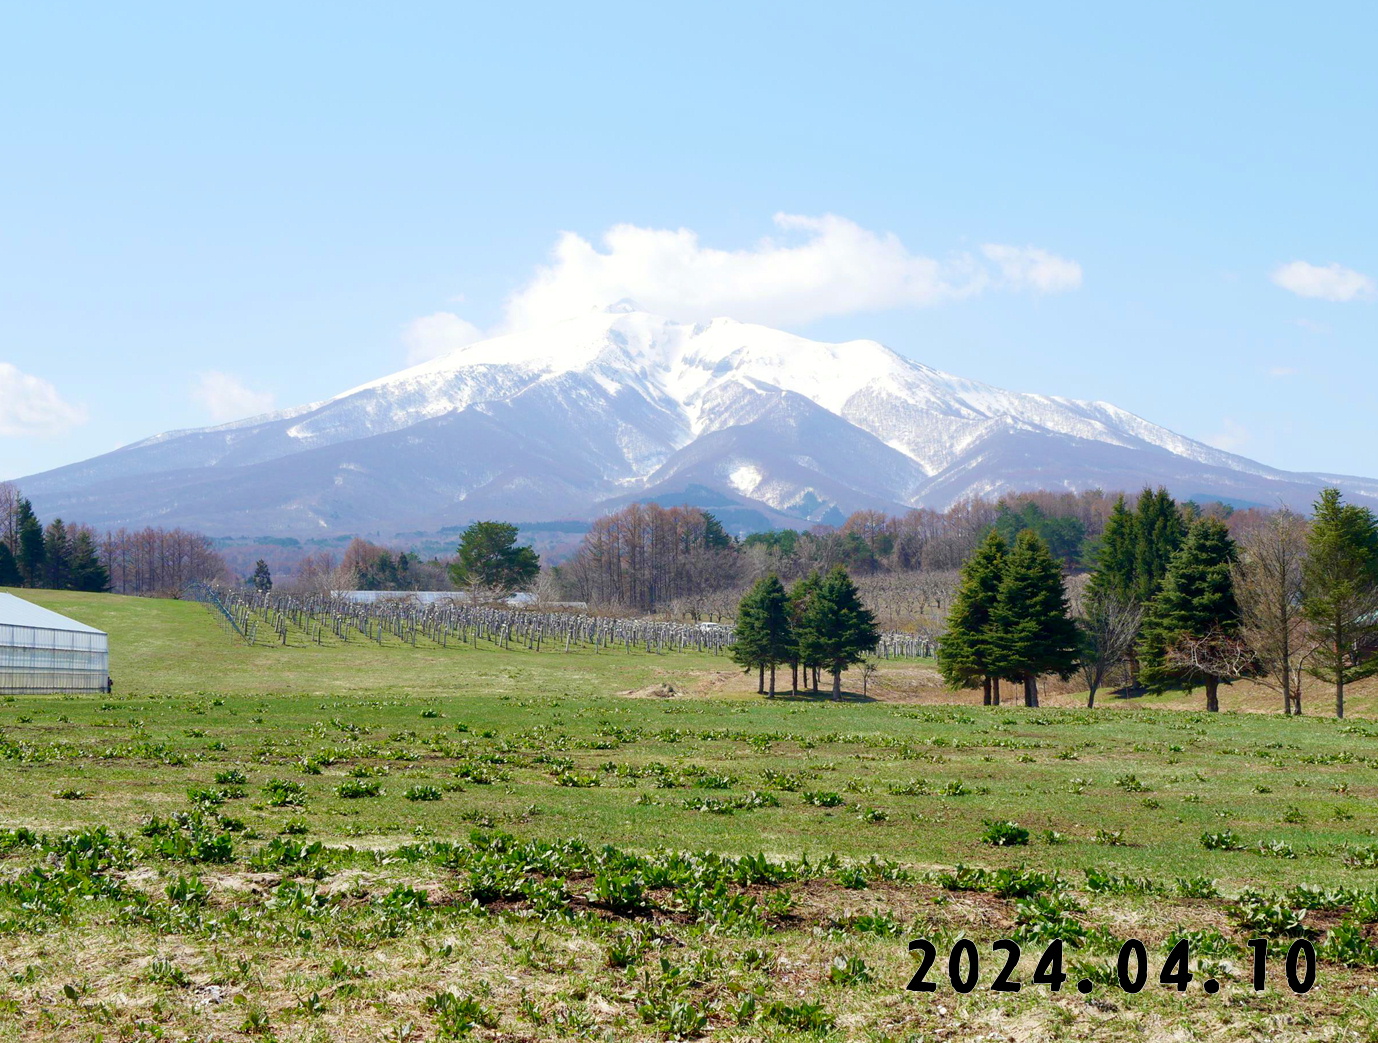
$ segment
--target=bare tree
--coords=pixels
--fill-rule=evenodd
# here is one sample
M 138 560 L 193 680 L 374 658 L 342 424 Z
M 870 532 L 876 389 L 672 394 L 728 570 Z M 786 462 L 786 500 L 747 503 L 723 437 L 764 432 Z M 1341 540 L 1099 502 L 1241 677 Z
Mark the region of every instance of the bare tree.
M 1302 610 L 1303 576 L 1307 550 L 1307 524 L 1304 518 L 1285 508 L 1266 516 L 1238 535 L 1239 559 L 1233 567 L 1233 583 L 1241 614 L 1241 636 L 1254 652 L 1258 669 L 1257 681 L 1283 695 L 1285 714 L 1301 714 L 1301 678 L 1303 661 L 1318 646 Z
M 1198 676 L 1205 681 L 1207 711 L 1219 712 L 1218 687 L 1221 682 L 1228 684 L 1233 680 L 1247 676 L 1257 670 L 1257 662 L 1254 652 L 1244 640 L 1215 628 L 1205 634 L 1180 636 L 1165 650 L 1165 661 L 1171 667 Z
M 1105 592 L 1097 597 L 1083 598 L 1077 612 L 1077 620 L 1082 642 L 1078 668 L 1088 688 L 1087 707 L 1094 708 L 1096 692 L 1103 686 L 1116 667 L 1125 662 L 1133 647 L 1138 634 L 1143 612 L 1142 607 L 1132 599 Z

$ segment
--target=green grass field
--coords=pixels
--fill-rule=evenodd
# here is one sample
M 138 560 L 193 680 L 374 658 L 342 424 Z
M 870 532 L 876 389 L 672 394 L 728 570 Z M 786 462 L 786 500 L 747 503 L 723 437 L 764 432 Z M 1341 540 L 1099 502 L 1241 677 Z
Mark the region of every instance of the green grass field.
M 1378 924 L 1378 723 L 1189 710 L 1189 696 L 1090 710 L 959 705 L 909 690 L 918 664 L 883 664 L 874 699 L 761 698 L 721 659 L 702 655 L 407 647 L 398 642 L 245 647 L 199 604 L 32 591 L 33 600 L 111 632 L 114 695 L 6 697 L 0 703 L 0 1011 L 0 1039 L 518 1039 L 706 1037 L 752 1039 L 1369 1039 L 1377 1036 Z M 1316 987 L 1301 997 L 1282 986 L 1282 952 L 1303 935 L 1322 953 Z M 1144 940 L 1154 975 L 1137 996 L 1108 985 L 1122 941 Z M 947 982 L 947 951 L 962 936 L 981 946 L 981 986 L 962 996 Z M 1185 930 L 1199 979 L 1183 995 L 1156 983 L 1157 969 Z M 1071 981 L 1059 993 L 1027 982 L 1051 939 L 1064 938 Z M 1022 944 L 1021 992 L 990 992 L 999 937 Z M 937 943 L 936 994 L 906 992 L 916 936 Z M 1269 989 L 1252 991 L 1246 940 L 1272 938 Z M 657 683 L 686 693 L 668 700 L 625 695 Z M 1079 975 L 1098 982 L 1089 999 L 1074 989 Z M 1207 975 L 1223 983 L 1218 996 L 1201 991 Z

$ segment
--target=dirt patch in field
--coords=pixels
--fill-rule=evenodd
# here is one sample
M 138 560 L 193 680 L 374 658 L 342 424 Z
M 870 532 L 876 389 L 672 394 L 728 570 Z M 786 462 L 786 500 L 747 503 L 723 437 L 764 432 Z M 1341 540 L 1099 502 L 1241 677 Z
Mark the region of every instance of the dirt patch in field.
M 633 698 L 674 698 L 682 693 L 672 685 L 666 682 L 662 682 L 638 689 L 630 690 L 621 693 L 622 695 Z

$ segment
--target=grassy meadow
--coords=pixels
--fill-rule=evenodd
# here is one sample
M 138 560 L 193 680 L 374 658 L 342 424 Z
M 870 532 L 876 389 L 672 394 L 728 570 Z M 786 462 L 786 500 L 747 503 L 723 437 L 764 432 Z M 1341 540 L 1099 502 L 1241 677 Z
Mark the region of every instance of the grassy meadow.
M 406 646 L 397 641 L 244 646 L 198 604 L 52 592 L 22 595 L 112 633 L 113 695 L 0 698 L 0 1039 L 154 1040 L 711 1039 L 1378 1039 L 1378 815 L 1378 731 L 1369 690 L 1355 691 L 1350 720 L 1272 714 L 1270 694 L 1242 686 L 1222 693 L 1223 714 L 1198 713 L 1191 695 L 1115 700 L 1088 712 L 1069 685 L 1040 709 L 975 706 L 972 695 L 939 692 L 929 663 L 882 663 L 865 699 L 803 696 L 766 701 L 723 659 L 705 655 Z M 1282 955 L 1295 937 L 1311 938 L 1321 957 L 1315 989 L 1299 997 L 1282 985 Z M 1154 973 L 1135 996 L 1110 985 L 1122 941 L 1143 939 Z M 982 952 L 981 986 L 962 996 L 946 981 L 948 949 L 965 936 Z M 1182 994 L 1156 983 L 1168 947 L 1188 938 L 1198 979 Z M 1057 993 L 1028 981 L 1051 940 L 1065 941 L 1069 982 Z M 991 992 L 1000 937 L 1022 945 L 1021 992 Z M 904 990 L 918 964 L 905 943 L 920 936 L 938 945 L 934 994 Z M 1268 989 L 1252 991 L 1246 940 L 1272 939 Z

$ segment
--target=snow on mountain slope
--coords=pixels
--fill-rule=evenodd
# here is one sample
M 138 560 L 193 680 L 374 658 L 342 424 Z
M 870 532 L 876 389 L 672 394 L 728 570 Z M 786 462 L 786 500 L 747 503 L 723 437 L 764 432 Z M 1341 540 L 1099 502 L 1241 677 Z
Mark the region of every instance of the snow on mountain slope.
M 768 517 L 833 518 L 860 507 L 944 506 L 962 497 L 1034 487 L 1135 489 L 1150 481 L 1183 494 L 1305 504 L 1322 482 L 1318 476 L 1290 474 L 1195 442 L 1109 404 L 1011 392 L 930 369 L 869 340 L 831 344 L 725 318 L 691 326 L 651 315 L 625 303 L 550 327 L 492 338 L 309 405 L 206 429 L 168 432 L 94 459 L 21 480 L 23 487 L 46 516 L 59 514 L 94 524 L 189 523 L 216 534 L 391 531 L 491 514 L 522 520 L 583 517 L 640 495 L 670 498 L 689 487 L 716 491 L 760 507 Z M 1340 479 L 1358 497 L 1378 496 L 1378 482 Z

